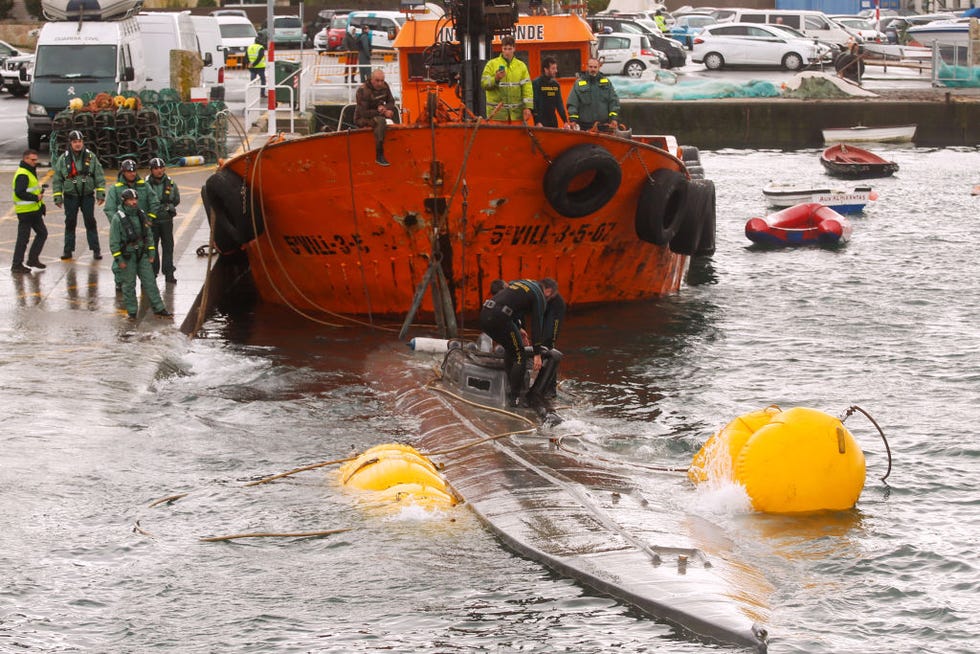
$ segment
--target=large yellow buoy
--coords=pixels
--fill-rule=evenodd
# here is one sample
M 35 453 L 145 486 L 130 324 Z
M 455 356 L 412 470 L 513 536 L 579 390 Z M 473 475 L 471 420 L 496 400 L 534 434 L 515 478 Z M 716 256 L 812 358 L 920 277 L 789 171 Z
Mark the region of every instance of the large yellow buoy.
M 743 485 L 755 510 L 770 513 L 788 513 L 850 509 L 856 504 L 865 482 L 865 462 L 863 453 L 856 441 L 838 418 L 816 410 L 798 407 L 783 411 L 775 407 L 765 409 L 740 416 L 713 435 L 695 456 L 688 474 L 695 483 L 710 481 L 730 481 Z
M 430 507 L 455 505 L 455 500 L 447 488 L 444 480 L 435 467 L 425 456 L 410 446 L 399 444 L 385 444 L 373 447 L 341 466 L 338 472 L 341 483 L 348 487 L 379 492 L 376 499 L 399 502 L 408 500 Z

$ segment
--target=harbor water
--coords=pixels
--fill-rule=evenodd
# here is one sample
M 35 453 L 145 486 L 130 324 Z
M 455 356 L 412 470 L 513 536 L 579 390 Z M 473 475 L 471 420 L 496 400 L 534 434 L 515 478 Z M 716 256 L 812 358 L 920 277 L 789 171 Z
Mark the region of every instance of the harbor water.
M 415 420 L 395 412 L 378 370 L 416 356 L 388 331 L 329 327 L 264 307 L 227 309 L 207 323 L 202 339 L 188 340 L 170 325 L 146 320 L 137 328 L 90 309 L 84 294 L 57 309 L 20 277 L 0 281 L 23 286 L 18 307 L 5 307 L 0 325 L 2 424 L 0 436 L 0 652 L 707 652 L 730 648 L 699 642 L 511 553 L 463 505 L 447 512 L 382 508 L 340 490 L 329 465 L 269 484 L 244 486 L 259 477 L 345 456 L 382 442 L 413 440 Z M 736 416 L 772 404 L 815 408 L 837 415 L 857 404 L 879 422 L 891 449 L 891 466 L 879 433 L 861 413 L 845 421 L 867 454 L 868 480 L 856 510 L 828 515 L 769 516 L 752 513 L 736 488 L 693 489 L 682 474 L 637 472 L 668 505 L 692 518 L 765 581 L 772 652 L 974 653 L 980 640 L 980 448 L 976 435 L 980 381 L 980 197 L 969 196 L 980 172 L 980 151 L 883 146 L 875 150 L 900 163 L 896 177 L 870 181 L 880 200 L 853 219 L 853 240 L 841 249 L 759 250 L 743 236 L 744 221 L 766 211 L 761 189 L 767 180 L 827 184 L 816 152 L 702 151 L 703 168 L 718 190 L 717 254 L 693 267 L 682 293 L 648 303 L 588 310 L 571 306 L 561 341 L 567 422 L 554 430 L 582 451 L 640 466 L 686 466 L 707 436 Z M 258 538 L 206 543 L 201 538 L 246 533 L 292 533 L 347 528 L 324 538 Z

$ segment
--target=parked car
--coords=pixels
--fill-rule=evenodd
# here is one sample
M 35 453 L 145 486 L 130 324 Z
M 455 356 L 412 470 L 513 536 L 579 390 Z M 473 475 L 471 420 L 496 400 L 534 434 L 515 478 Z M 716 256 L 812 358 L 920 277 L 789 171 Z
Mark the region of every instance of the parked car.
M 714 24 L 718 22 L 716 18 L 709 14 L 687 14 L 675 18 L 675 23 L 671 26 L 669 33 L 671 37 L 685 44 L 688 49 L 692 49 L 694 37 L 699 34 L 704 27 Z
M 587 20 L 594 34 L 598 35 L 607 31 L 624 33 L 644 34 L 648 36 L 653 47 L 666 55 L 667 63 L 664 68 L 683 67 L 686 63 L 687 53 L 681 43 L 664 35 L 652 25 L 645 25 L 645 19 L 625 19 L 612 16 L 601 16 L 597 15 L 588 18 Z
M 313 22 L 310 33 L 312 37 L 312 41 L 315 49 L 320 52 L 332 49 L 338 49 L 329 47 L 329 36 L 332 26 L 337 22 L 339 30 L 346 29 L 347 21 L 347 15 L 353 10 L 347 9 L 327 9 L 319 11 L 316 18 Z M 343 37 L 342 31 L 339 33 L 338 46 Z M 322 45 L 317 45 L 319 41 Z
M 860 16 L 852 15 L 830 15 L 829 18 L 846 29 L 855 33 L 863 42 L 870 43 L 884 43 L 888 40 L 886 35 L 878 30 L 875 25 L 873 19 L 868 19 Z
M 333 51 L 341 49 L 348 25 L 350 12 L 338 14 L 333 17 L 329 26 L 327 29 L 326 40 L 327 45 L 326 50 Z
M 235 16 L 244 18 L 248 19 L 248 15 L 246 11 L 241 9 L 218 9 L 210 12 L 210 15 L 215 17 L 226 16 Z
M 695 39 L 691 60 L 695 63 L 702 63 L 710 70 L 717 70 L 730 65 L 780 67 L 793 71 L 830 59 L 831 51 L 828 46 L 809 39 L 799 39 L 771 25 L 747 23 L 720 23 L 705 27 Z
M 5 60 L 10 57 L 18 57 L 26 55 L 27 53 L 3 41 L 0 41 L 0 69 Z
M 0 69 L 4 86 L 8 92 L 17 97 L 21 97 L 28 94 L 34 67 L 35 54 L 23 54 L 5 58 Z
M 600 72 L 609 75 L 626 75 L 633 78 L 640 78 L 647 68 L 659 69 L 667 62 L 666 55 L 654 49 L 647 35 L 627 33 L 611 33 L 597 36 L 597 53 L 600 63 Z
M 306 42 L 306 35 L 304 34 L 302 20 L 296 15 L 273 16 L 272 36 L 272 40 L 277 48 L 300 48 L 304 46 Z

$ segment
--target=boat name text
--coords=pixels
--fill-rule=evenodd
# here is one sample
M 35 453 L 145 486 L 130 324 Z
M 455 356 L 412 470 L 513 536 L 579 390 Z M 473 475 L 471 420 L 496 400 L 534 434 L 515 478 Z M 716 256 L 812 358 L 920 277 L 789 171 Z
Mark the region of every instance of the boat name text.
M 593 242 L 604 242 L 609 240 L 614 230 L 616 223 L 612 222 L 593 224 L 581 224 L 576 228 L 567 224 L 555 229 L 548 225 L 494 225 L 490 231 L 490 244 L 530 245 L 561 244 L 567 240 L 573 243 L 578 244 L 587 240 Z
M 513 35 L 516 41 L 544 41 L 544 26 L 540 24 L 519 25 L 514 26 Z M 457 42 L 456 33 L 454 27 L 449 26 L 442 28 L 439 32 L 438 41 Z
M 325 237 L 321 235 L 284 235 L 284 241 L 293 254 L 327 255 L 348 254 L 354 251 L 358 251 L 366 253 L 370 251 L 369 247 L 362 243 L 360 236 L 356 235 L 346 235 L 336 234 Z

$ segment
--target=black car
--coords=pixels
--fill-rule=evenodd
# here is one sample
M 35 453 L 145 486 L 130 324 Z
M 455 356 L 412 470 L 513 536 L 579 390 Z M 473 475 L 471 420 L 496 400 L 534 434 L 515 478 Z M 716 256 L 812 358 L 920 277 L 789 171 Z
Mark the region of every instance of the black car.
M 664 53 L 667 58 L 667 68 L 683 67 L 687 60 L 687 53 L 682 44 L 671 38 L 664 36 L 662 32 L 652 30 L 635 21 L 607 16 L 591 16 L 586 19 L 595 34 L 605 32 L 621 32 L 643 34 L 648 36 L 654 49 Z

